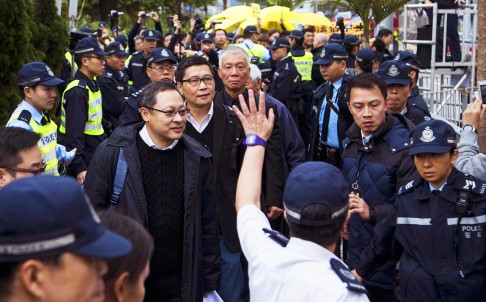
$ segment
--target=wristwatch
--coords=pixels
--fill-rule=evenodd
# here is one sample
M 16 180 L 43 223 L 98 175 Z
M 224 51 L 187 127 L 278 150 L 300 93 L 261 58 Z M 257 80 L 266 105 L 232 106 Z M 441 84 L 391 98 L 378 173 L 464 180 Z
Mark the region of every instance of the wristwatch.
M 470 124 L 465 124 L 467 125 L 464 125 L 461 132 L 464 131 L 468 131 L 473 132 L 477 134 L 477 131 L 475 127 Z
M 244 142 L 245 145 L 250 146 L 260 145 L 265 147 L 267 143 L 266 142 L 266 141 L 257 135 L 255 134 L 248 134 L 245 139 Z

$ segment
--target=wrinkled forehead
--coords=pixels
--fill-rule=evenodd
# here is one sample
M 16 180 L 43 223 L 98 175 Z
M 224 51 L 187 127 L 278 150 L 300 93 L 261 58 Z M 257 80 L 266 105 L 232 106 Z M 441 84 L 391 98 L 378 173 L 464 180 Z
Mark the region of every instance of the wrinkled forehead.
M 248 59 L 246 55 L 244 54 L 233 52 L 232 52 L 222 58 L 222 64 L 230 64 L 235 65 L 240 64 L 244 64 L 248 66 Z

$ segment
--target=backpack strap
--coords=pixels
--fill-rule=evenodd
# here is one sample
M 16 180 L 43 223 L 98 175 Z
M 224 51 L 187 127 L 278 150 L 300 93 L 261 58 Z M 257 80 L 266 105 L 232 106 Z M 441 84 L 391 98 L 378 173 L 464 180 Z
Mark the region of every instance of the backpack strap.
M 121 192 L 123 189 L 125 181 L 128 168 L 127 164 L 122 147 L 120 148 L 116 171 L 114 181 L 114 189 L 110 199 L 110 204 L 109 211 L 115 211 Z

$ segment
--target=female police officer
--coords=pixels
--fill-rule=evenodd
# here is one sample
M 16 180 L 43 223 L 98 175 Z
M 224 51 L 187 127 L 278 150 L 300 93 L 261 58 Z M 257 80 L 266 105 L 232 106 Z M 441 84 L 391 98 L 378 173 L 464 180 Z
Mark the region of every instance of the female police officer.
M 486 226 L 486 199 L 484 195 L 486 184 L 457 170 L 453 167 L 458 155 L 456 144 L 456 134 L 451 126 L 441 120 L 430 120 L 419 124 L 413 133 L 409 154 L 413 156 L 413 160 L 421 178 L 411 181 L 400 189 L 395 204 L 396 215 L 382 220 L 375 230 L 375 237 L 372 244 L 362 255 L 358 274 L 365 279 L 386 257 L 393 256 L 400 259 L 395 293 L 400 301 L 483 301 L 486 296 L 486 243 L 484 230 Z

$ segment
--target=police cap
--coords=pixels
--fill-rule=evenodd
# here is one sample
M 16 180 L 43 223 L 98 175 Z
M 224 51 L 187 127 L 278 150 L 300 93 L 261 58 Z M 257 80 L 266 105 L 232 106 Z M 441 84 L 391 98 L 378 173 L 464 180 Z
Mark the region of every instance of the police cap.
M 289 36 L 291 38 L 297 39 L 297 40 L 305 38 L 304 37 L 304 35 L 302 31 L 298 30 L 295 30 L 291 31 L 291 32 Z
M 81 39 L 77 44 L 75 48 L 75 55 L 80 55 L 93 53 L 97 55 L 102 56 L 106 55 L 106 52 L 103 51 L 99 45 L 97 40 L 95 38 L 91 37 L 88 37 Z
M 201 41 L 204 42 L 212 42 L 210 43 L 214 42 L 214 40 L 211 34 L 206 33 L 202 36 Z
M 333 43 L 342 44 L 342 35 L 338 33 L 332 33 L 328 41 L 329 43 Z
M 254 33 L 258 33 L 258 31 L 257 27 L 253 25 L 248 25 L 250 26 L 246 26 L 244 30 L 244 34 Z
M 412 155 L 422 153 L 445 153 L 450 151 L 457 143 L 457 136 L 452 126 L 442 120 L 433 119 L 425 121 L 416 126 L 413 132 L 410 144 L 409 155 Z
M 376 60 L 376 54 L 369 48 L 363 48 L 359 50 L 358 51 L 356 55 L 356 60 L 360 62 L 372 62 Z
M 123 45 L 119 42 L 116 42 L 116 41 L 109 44 L 106 49 L 106 54 L 109 55 L 123 55 L 127 56 L 129 53 L 125 51 L 125 49 Z
M 282 37 L 278 37 L 280 38 L 275 39 L 271 45 L 270 48 L 273 50 L 280 48 L 291 48 L 290 42 L 289 42 L 287 38 Z
M 417 55 L 414 53 L 410 51 L 398 51 L 396 54 L 394 59 L 397 60 L 404 62 L 410 69 L 414 69 L 416 71 L 420 71 L 420 61 Z
M 356 35 L 350 34 L 345 36 L 342 42 L 344 43 L 342 44 L 355 45 L 359 45 L 360 43 L 359 39 Z
M 177 59 L 171 51 L 165 48 L 156 48 L 148 55 L 147 60 L 147 65 L 149 68 L 151 64 L 154 63 L 165 61 L 171 61 L 175 64 L 177 64 Z
M 59 255 L 67 252 L 79 255 L 103 258 L 110 258 L 122 256 L 131 250 L 131 243 L 126 239 L 106 229 L 100 221 L 79 184 L 71 178 L 46 175 L 40 175 L 16 180 L 0 190 L 0 262 L 10 263 L 23 261 L 29 259 L 36 259 Z
M 323 48 L 321 52 L 320 57 L 315 63 L 315 64 L 322 65 L 326 65 L 330 64 L 335 60 L 344 60 L 348 59 L 348 55 L 345 49 L 342 45 L 333 43 L 334 44 L 326 44 Z
M 159 40 L 159 39 L 155 30 L 146 30 L 140 35 L 142 35 L 142 39 L 145 40 L 150 41 L 148 40 L 155 41 Z
M 395 84 L 404 85 L 409 85 L 411 81 L 410 74 L 410 70 L 404 62 L 396 60 L 389 60 L 382 63 L 378 71 L 378 75 L 385 81 L 386 85 L 391 85 Z
M 52 71 L 45 63 L 41 62 L 32 62 L 24 65 L 19 71 L 17 75 L 17 85 L 21 87 L 32 86 L 41 84 L 47 86 L 55 86 L 59 84 L 64 82 L 64 81 L 54 76 Z

